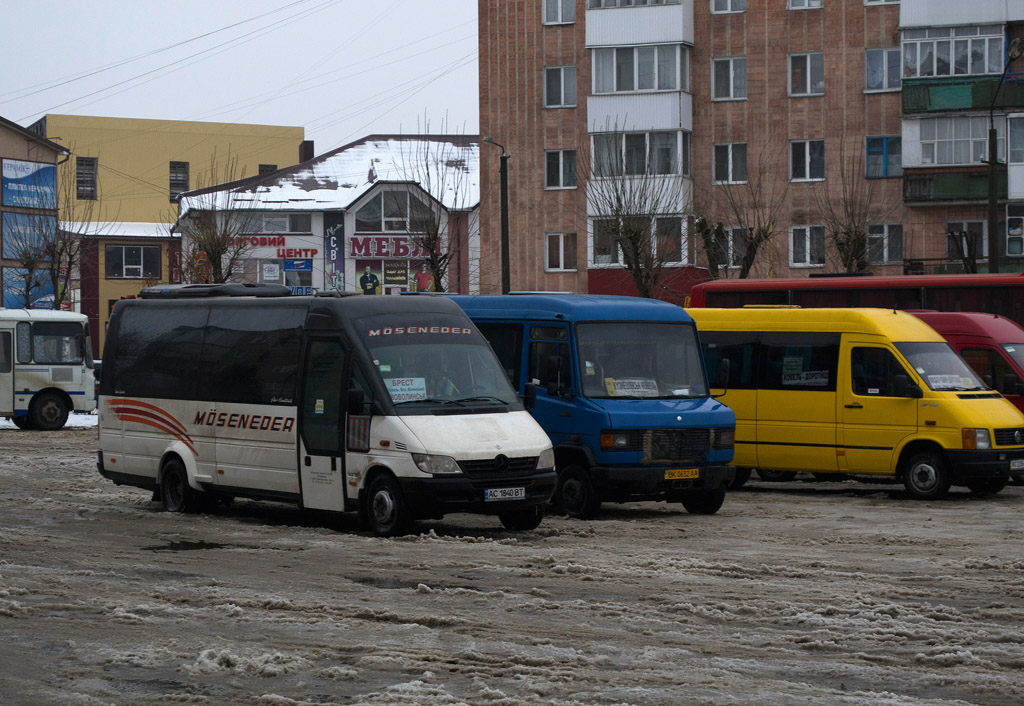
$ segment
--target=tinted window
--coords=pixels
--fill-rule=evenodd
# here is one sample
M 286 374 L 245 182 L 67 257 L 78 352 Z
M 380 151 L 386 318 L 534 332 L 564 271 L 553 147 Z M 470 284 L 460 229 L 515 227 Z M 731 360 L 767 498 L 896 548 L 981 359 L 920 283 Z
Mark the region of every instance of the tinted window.
M 341 406 L 348 395 L 343 396 L 342 383 L 345 360 L 344 351 L 338 341 L 312 341 L 309 346 L 305 362 L 304 393 L 301 409 L 302 413 L 302 436 L 308 451 L 339 456 L 341 451 L 340 432 L 343 413 Z
M 700 333 L 707 371 L 711 386 L 715 388 L 724 388 L 726 384 L 722 363 L 723 360 L 729 359 L 728 389 L 757 389 L 757 334 L 744 332 L 710 332 L 704 331 Z
M 762 333 L 761 342 L 762 369 L 760 388 L 782 390 L 835 391 L 837 374 L 840 335 L 828 333 L 770 333 Z
M 531 343 L 529 352 L 528 379 L 536 384 L 542 389 L 548 389 L 549 384 L 556 385 L 555 390 L 568 391 L 571 386 L 570 359 L 568 345 L 564 343 L 542 341 Z M 557 363 L 553 359 L 557 359 Z
M 156 306 L 152 307 L 124 306 L 119 317 L 111 369 L 105 370 L 101 384 L 105 394 L 111 394 L 170 399 L 198 399 L 199 362 L 203 339 L 203 331 L 207 318 L 207 309 L 200 307 Z
M 483 323 L 478 324 L 478 328 L 490 344 L 498 358 L 507 376 L 516 390 L 520 387 L 522 351 L 523 326 L 518 324 L 493 324 Z
M 294 400 L 302 331 L 305 309 L 284 306 L 212 308 L 203 353 L 203 379 L 202 398 L 214 401 L 259 404 L 293 404 Z
M 870 396 L 895 396 L 893 386 L 894 376 L 899 375 L 909 376 L 906 370 L 889 350 L 882 348 L 859 347 L 852 350 L 851 355 L 851 375 L 854 394 Z

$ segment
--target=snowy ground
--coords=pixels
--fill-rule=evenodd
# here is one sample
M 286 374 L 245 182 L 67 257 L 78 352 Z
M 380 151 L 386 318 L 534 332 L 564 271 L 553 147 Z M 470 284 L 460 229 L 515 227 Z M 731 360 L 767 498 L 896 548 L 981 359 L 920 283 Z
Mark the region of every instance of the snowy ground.
M 0 443 L 0 705 L 217 704 L 358 704 L 510 706 L 516 704 L 964 705 L 1020 705 L 1024 700 L 1024 486 L 985 499 L 957 491 L 941 502 L 911 502 L 897 485 L 844 482 L 753 483 L 728 497 L 719 515 L 690 516 L 676 506 L 650 503 L 613 506 L 592 523 L 550 516 L 538 530 L 518 535 L 501 530 L 495 520 L 462 514 L 420 526 L 425 534 L 383 541 L 356 530 L 354 517 L 309 516 L 289 506 L 241 501 L 220 515 L 166 515 L 141 490 L 116 487 L 95 472 L 95 430 L 77 427 L 50 434 L 2 428 Z

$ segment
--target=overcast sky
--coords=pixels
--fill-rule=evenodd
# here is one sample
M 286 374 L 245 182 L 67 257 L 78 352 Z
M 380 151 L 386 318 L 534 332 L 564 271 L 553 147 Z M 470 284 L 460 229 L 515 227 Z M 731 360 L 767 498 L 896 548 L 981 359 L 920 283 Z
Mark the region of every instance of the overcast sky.
M 173 2 L 109 0 L 0 0 L 4 68 L 0 82 L 0 115 L 25 126 L 49 113 L 303 126 L 319 154 L 371 133 L 422 132 L 425 115 L 435 133 L 447 119 L 449 132 L 478 132 L 477 0 L 177 0 Z

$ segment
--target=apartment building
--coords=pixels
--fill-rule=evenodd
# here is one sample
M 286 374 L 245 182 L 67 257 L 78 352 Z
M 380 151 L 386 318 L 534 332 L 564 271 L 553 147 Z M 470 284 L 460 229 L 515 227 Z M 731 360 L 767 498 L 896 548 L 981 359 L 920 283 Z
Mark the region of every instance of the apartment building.
M 615 216 L 596 195 L 608 191 L 610 181 L 666 181 L 650 212 L 650 234 L 664 272 L 661 297 L 676 300 L 715 263 L 719 276 L 777 277 L 861 271 L 894 274 L 910 270 L 963 271 L 963 262 L 950 251 L 948 232 L 973 231 L 987 201 L 976 199 L 977 180 L 943 175 L 948 171 L 975 174 L 978 164 L 922 164 L 920 130 L 939 108 L 949 111 L 948 83 L 963 82 L 970 103 L 954 110 L 977 111 L 983 97 L 974 83 L 996 86 L 1014 30 L 1014 11 L 1005 0 L 965 3 L 952 0 L 791 0 L 483 0 L 480 4 L 480 132 L 499 145 L 481 150 L 481 234 L 484 258 L 497 257 L 499 219 L 498 159 L 503 149 L 508 157 L 512 289 L 634 293 L 621 247 L 609 241 L 607 225 Z M 979 74 L 910 74 L 910 51 L 926 59 L 930 26 L 965 37 L 948 51 L 985 51 Z M 1013 63 L 998 104 L 1018 105 Z M 961 178 L 975 191 L 951 195 L 943 185 Z M 928 91 L 943 98 L 924 107 L 919 96 Z M 936 123 L 935 130 L 964 130 L 959 123 Z M 1004 220 L 1007 192 L 1003 186 L 1000 209 Z M 724 228 L 701 231 L 702 222 Z M 934 185 L 925 199 L 924 178 Z

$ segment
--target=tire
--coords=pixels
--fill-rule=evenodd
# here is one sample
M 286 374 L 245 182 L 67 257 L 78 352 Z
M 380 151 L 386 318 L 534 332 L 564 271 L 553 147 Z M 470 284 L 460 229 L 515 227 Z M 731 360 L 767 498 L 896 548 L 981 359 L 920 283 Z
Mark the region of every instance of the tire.
M 598 514 L 601 504 L 601 500 L 588 474 L 580 465 L 569 465 L 559 472 L 555 495 L 557 505 L 566 515 L 579 519 L 592 519 Z
M 994 478 L 974 479 L 968 480 L 964 483 L 972 493 L 981 494 L 994 494 L 998 493 L 1005 488 L 1010 479 L 1004 477 L 1002 478 Z
M 926 451 L 913 454 L 908 458 L 903 469 L 903 479 L 906 490 L 914 499 L 925 500 L 932 500 L 944 497 L 947 493 L 951 484 L 951 475 L 945 460 L 940 454 L 930 451 Z
M 177 513 L 193 513 L 199 510 L 202 500 L 202 494 L 189 487 L 185 466 L 179 461 L 175 459 L 167 462 L 163 469 L 160 482 L 160 498 L 165 511 Z
M 769 482 L 786 482 L 794 480 L 796 476 L 796 472 L 790 472 L 756 469 L 756 470 L 757 475 L 763 480 Z
M 31 418 L 27 413 L 23 415 L 11 418 L 12 423 L 19 429 L 24 430 L 30 430 L 34 429 Z
M 398 536 L 408 532 L 412 523 L 412 518 L 408 510 L 397 481 L 391 475 L 377 475 L 371 483 L 366 498 L 366 519 L 368 527 L 378 536 L 387 537 Z
M 542 504 L 518 510 L 499 513 L 498 517 L 504 527 L 511 531 L 527 531 L 535 529 L 539 526 L 544 517 L 544 508 Z
M 733 478 L 729 483 L 727 487 L 733 490 L 741 488 L 750 478 L 752 471 L 748 468 L 737 468 Z
M 726 489 L 725 485 L 721 485 L 713 490 L 693 491 L 689 491 L 684 494 L 681 501 L 685 509 L 692 514 L 711 515 L 716 513 L 721 507 L 724 501 L 726 494 Z
M 66 400 L 58 393 L 50 391 L 34 396 L 29 409 L 29 418 L 34 428 L 44 431 L 55 431 L 63 428 L 67 420 L 70 410 Z

